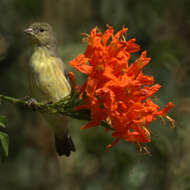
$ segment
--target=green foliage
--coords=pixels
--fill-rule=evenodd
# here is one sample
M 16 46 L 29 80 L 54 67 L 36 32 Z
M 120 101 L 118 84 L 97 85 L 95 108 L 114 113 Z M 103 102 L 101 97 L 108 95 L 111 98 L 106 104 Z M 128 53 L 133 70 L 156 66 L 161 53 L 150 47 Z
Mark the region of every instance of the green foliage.
M 9 138 L 8 134 L 5 132 L 1 131 L 1 129 L 6 127 L 7 121 L 7 120 L 4 116 L 0 115 L 0 156 L 1 160 L 5 160 L 3 159 L 6 158 L 8 156 L 8 152 Z
M 5 116 L 0 115 L 0 127 L 1 127 L 5 128 L 7 123 L 7 120 Z

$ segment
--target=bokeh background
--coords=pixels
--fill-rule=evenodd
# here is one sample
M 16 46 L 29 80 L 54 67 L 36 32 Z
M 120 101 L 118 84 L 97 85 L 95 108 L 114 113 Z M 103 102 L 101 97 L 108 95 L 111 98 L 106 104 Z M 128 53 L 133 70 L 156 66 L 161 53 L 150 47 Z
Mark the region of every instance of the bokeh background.
M 142 46 L 142 50 L 146 49 L 152 61 L 145 69 L 146 74 L 155 75 L 155 80 L 164 87 L 158 93 L 158 102 L 162 107 L 170 100 L 175 103 L 175 107 L 169 114 L 176 119 L 176 129 L 166 126 L 162 126 L 161 122 L 156 122 L 151 126 L 152 132 L 152 141 L 148 146 L 151 152 L 151 156 L 139 152 L 135 145 L 125 142 L 121 142 L 110 151 L 105 152 L 105 146 L 112 141 L 109 134 L 100 127 L 83 131 L 79 130 L 82 123 L 76 120 L 70 120 L 70 126 L 73 139 L 76 145 L 77 152 L 72 154 L 69 158 L 63 157 L 57 158 L 54 151 L 53 138 L 45 120 L 37 113 L 31 111 L 26 108 L 7 103 L 0 106 L 0 114 L 6 115 L 8 119 L 7 129 L 10 136 L 10 147 L 8 160 L 0 164 L 0 190 L 7 190 L 79 190 L 186 190 L 190 189 L 190 114 L 190 44 L 190 0 L 155 0 L 151 1 L 133 0 L 53 0 L 0 0 L 0 93 L 15 97 L 23 97 L 29 95 L 27 77 L 27 66 L 31 50 L 30 44 L 27 37 L 23 34 L 23 30 L 32 22 L 43 21 L 50 23 L 54 28 L 58 42 L 60 55 L 70 71 L 71 69 L 67 63 L 84 50 L 85 44 L 81 43 L 81 33 L 87 33 L 96 25 L 102 30 L 106 29 L 106 24 L 112 25 L 118 31 L 123 25 L 129 28 L 128 38 L 135 37 L 138 43 Z M 77 82 L 81 83 L 84 77 L 77 75 Z

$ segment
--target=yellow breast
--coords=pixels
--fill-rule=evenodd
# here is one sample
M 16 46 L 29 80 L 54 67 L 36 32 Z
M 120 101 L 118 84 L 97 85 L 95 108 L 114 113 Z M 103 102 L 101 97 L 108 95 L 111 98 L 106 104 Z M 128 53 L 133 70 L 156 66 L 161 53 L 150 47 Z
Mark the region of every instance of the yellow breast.
M 36 48 L 30 60 L 30 83 L 32 95 L 37 99 L 41 101 L 57 101 L 66 96 L 70 94 L 71 90 L 70 86 L 64 74 L 64 70 L 63 63 L 60 58 L 55 57 L 51 55 L 49 51 L 45 48 L 40 47 Z

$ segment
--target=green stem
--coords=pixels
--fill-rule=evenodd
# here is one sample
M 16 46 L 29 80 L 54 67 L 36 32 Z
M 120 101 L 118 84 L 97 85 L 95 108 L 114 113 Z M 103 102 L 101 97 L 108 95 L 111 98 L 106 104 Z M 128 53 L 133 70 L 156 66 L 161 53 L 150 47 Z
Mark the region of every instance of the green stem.
M 6 101 L 17 104 L 23 105 L 27 105 L 27 101 L 26 101 L 19 99 L 13 97 L 7 96 L 0 94 L 0 100 L 1 102 Z
M 20 99 L 0 94 L 0 102 L 4 102 L 5 101 L 16 104 L 21 105 L 23 105 L 33 110 L 44 113 L 49 113 L 53 114 L 58 113 L 68 116 L 75 119 L 81 120 L 90 121 L 90 114 L 87 109 L 85 113 L 85 111 L 77 111 L 79 112 L 74 111 L 74 107 L 77 106 L 72 102 L 73 98 L 69 96 L 66 97 L 57 102 L 53 103 L 49 103 L 37 102 L 38 101 L 32 102 L 30 105 L 30 100 L 32 99 L 26 100 Z M 104 120 L 101 124 L 104 127 L 113 130 Z

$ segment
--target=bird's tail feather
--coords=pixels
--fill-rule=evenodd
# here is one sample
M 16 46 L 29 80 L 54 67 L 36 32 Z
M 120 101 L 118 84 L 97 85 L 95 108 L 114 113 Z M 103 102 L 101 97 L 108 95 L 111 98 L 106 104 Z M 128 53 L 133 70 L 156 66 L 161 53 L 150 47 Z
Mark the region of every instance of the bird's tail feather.
M 61 139 L 55 136 L 55 140 L 56 150 L 59 156 L 64 155 L 68 156 L 66 157 L 70 156 L 71 151 L 74 152 L 75 152 L 75 146 L 70 135 L 66 135 L 65 137 Z

